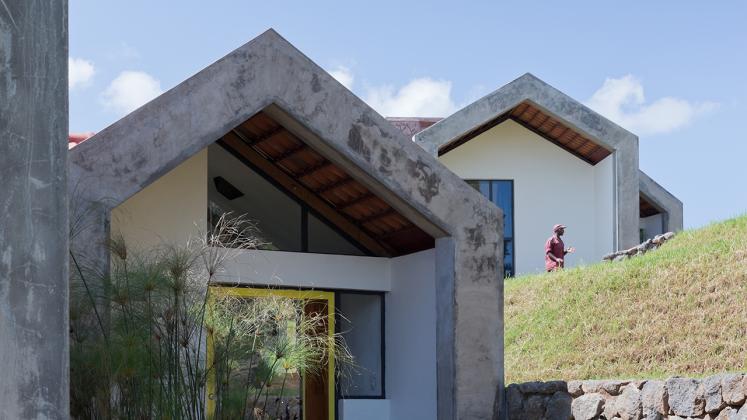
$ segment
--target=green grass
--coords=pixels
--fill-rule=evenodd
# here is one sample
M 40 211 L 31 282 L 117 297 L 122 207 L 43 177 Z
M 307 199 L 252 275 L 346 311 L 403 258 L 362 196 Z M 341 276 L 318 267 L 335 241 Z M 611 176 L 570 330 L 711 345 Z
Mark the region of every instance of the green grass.
M 726 371 L 743 371 L 747 366 L 747 215 L 696 230 L 683 232 L 657 250 L 623 262 L 603 263 L 566 270 L 562 272 L 520 277 L 505 282 L 505 355 L 507 383 L 550 379 L 651 378 L 679 375 L 697 376 Z

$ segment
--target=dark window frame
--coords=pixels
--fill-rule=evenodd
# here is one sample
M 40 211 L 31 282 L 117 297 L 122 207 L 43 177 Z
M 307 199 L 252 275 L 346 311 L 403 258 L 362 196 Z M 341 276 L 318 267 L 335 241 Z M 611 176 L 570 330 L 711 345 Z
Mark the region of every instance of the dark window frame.
M 515 219 L 516 215 L 515 210 L 515 184 L 514 179 L 473 179 L 468 179 L 463 180 L 474 187 L 473 183 L 478 183 L 477 186 L 476 191 L 485 196 L 481 191 L 479 183 L 484 182 L 488 182 L 488 196 L 485 197 L 492 203 L 495 204 L 493 194 L 494 189 L 492 183 L 495 182 L 508 182 L 511 186 L 511 229 L 512 235 L 510 239 L 512 243 L 511 265 L 514 271 L 509 274 L 506 274 L 505 269 L 505 261 L 503 262 L 504 266 L 504 277 L 508 278 L 515 277 L 516 271 L 516 253 L 517 249 L 516 242 L 516 238 Z M 504 259 L 505 257 L 505 225 L 504 227 Z
M 343 395 L 340 388 L 341 384 L 338 380 L 335 385 L 335 400 L 338 404 L 340 400 L 371 399 L 386 399 L 386 304 L 386 292 L 374 291 L 350 290 L 335 290 L 335 333 L 340 335 L 341 317 L 340 305 L 342 301 L 341 294 L 354 294 L 376 296 L 380 297 L 381 325 L 380 351 L 381 363 L 381 370 L 380 374 L 381 382 L 381 393 L 377 395 Z

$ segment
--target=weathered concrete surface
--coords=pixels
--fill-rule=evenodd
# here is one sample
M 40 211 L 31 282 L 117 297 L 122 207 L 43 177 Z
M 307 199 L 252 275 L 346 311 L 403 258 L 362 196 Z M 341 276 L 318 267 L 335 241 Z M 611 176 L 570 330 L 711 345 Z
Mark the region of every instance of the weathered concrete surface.
M 80 191 L 78 198 L 85 202 L 105 201 L 110 210 L 262 109 L 303 138 L 315 149 L 346 170 L 394 207 L 436 238 L 437 266 L 437 387 L 439 419 L 498 419 L 503 401 L 503 304 L 502 259 L 502 214 L 499 210 L 320 68 L 273 31 L 268 31 L 73 149 L 70 158 L 70 184 Z M 85 233 L 87 242 L 106 241 L 107 228 L 99 226 Z M 106 215 L 94 213 L 99 220 L 90 224 L 106 222 Z
M 0 177 L 2 184 L 0 195 L 0 354 L 0 419 L 49 419 L 68 418 L 68 231 L 66 169 L 68 121 L 67 88 L 67 0 L 57 1 L 0 1 Z
M 663 220 L 663 232 L 677 232 L 683 230 L 683 203 L 642 171 L 639 170 L 639 189 L 641 194 L 662 212 Z
M 414 140 L 433 155 L 437 155 L 439 149 L 478 127 L 502 115 L 520 103 L 528 101 L 548 113 L 558 118 L 574 129 L 586 135 L 613 152 L 616 185 L 617 249 L 628 248 L 637 244 L 639 239 L 638 160 L 638 138 L 634 135 L 532 75 L 527 73 L 414 136 Z

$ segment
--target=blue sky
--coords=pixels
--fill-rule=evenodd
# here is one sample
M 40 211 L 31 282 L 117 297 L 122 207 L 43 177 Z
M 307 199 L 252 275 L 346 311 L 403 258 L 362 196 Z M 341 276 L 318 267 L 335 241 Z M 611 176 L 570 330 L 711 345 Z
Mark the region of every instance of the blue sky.
M 747 114 L 747 1 L 726 1 L 715 4 L 694 1 L 560 2 L 425 2 L 381 1 L 374 2 L 288 1 L 128 1 L 70 0 L 69 18 L 71 70 L 70 131 L 98 131 L 162 91 L 166 90 L 271 27 L 386 116 L 444 116 L 523 74 L 530 72 L 640 135 L 640 167 L 684 202 L 686 227 L 693 227 L 747 212 L 747 136 L 742 126 Z

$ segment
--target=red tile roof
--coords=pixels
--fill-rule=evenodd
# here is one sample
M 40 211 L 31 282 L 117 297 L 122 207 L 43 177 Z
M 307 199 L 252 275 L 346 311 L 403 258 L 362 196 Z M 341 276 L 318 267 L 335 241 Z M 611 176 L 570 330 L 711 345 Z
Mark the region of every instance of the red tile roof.
M 441 118 L 406 117 L 387 117 L 386 119 L 390 121 L 393 125 L 403 131 L 407 136 L 412 136 L 443 119 Z
M 92 132 L 86 132 L 84 133 L 70 133 L 68 137 L 68 148 L 70 149 L 86 140 L 91 137 L 96 133 Z

